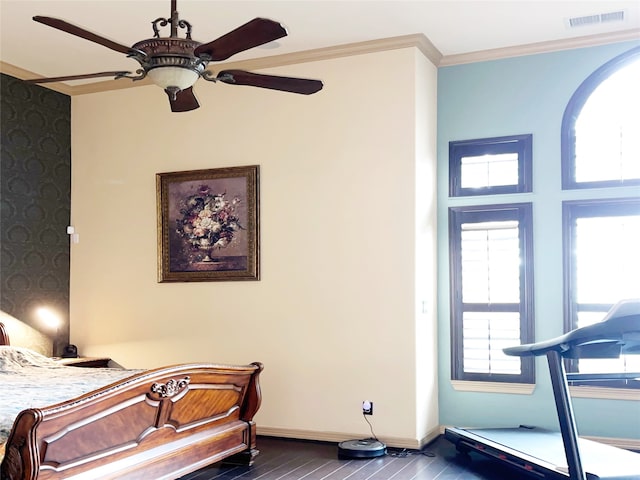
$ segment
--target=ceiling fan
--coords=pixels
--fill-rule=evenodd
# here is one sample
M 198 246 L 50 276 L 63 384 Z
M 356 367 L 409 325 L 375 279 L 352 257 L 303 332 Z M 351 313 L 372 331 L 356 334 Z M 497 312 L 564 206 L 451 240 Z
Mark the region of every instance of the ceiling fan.
M 270 42 L 286 36 L 288 31 L 279 23 L 265 18 L 256 18 L 209 43 L 201 43 L 191 39 L 192 25 L 179 17 L 175 0 L 171 0 L 171 18 L 158 18 L 152 22 L 154 37 L 140 41 L 129 47 L 115 42 L 59 19 L 41 16 L 32 17 L 35 21 L 101 45 L 135 59 L 142 68 L 137 70 L 135 75 L 128 71 L 111 71 L 87 74 L 26 80 L 30 83 L 44 83 L 111 76 L 116 79 L 125 78 L 140 80 L 148 76 L 154 83 L 164 89 L 169 99 L 172 112 L 182 112 L 197 109 L 199 104 L 193 91 L 193 85 L 200 78 L 209 81 L 235 85 L 245 85 L 302 94 L 312 94 L 322 89 L 323 83 L 318 80 L 258 74 L 242 70 L 224 70 L 215 75 L 206 69 L 209 62 L 225 60 L 238 53 Z M 170 37 L 160 37 L 159 28 L 170 25 Z M 178 36 L 178 28 L 186 30 L 184 39 Z

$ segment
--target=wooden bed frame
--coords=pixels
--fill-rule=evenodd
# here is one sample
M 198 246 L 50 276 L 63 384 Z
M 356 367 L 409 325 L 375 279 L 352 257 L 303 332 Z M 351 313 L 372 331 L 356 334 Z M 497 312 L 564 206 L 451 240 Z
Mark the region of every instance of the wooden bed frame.
M 2 480 L 27 480 L 174 479 L 221 460 L 251 465 L 257 452 L 254 416 L 262 402 L 258 376 L 264 367 L 260 362 L 244 366 L 225 366 L 204 364 L 178 365 L 146 371 L 69 401 L 42 408 L 29 408 L 19 414 L 7 441 L 0 476 Z M 9 336 L 0 322 L 0 345 L 9 345 Z

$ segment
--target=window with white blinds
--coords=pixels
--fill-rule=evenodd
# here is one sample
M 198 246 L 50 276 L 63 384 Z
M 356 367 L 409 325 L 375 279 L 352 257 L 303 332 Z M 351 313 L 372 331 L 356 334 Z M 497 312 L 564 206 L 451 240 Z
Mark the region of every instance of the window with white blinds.
M 450 174 L 449 193 L 451 197 L 462 196 L 530 192 L 532 188 L 532 134 L 456 141 L 449 142 L 449 166 Z
M 511 204 L 476 207 L 453 207 L 449 209 L 450 233 L 452 331 L 453 335 L 453 377 L 460 380 L 533 382 L 533 366 L 531 360 L 505 356 L 503 348 L 530 342 L 533 337 L 533 313 L 531 257 L 531 204 Z
M 640 47 L 633 49 L 603 65 L 585 80 L 576 91 L 569 102 L 564 114 L 562 126 L 562 182 L 565 189 L 615 186 L 626 185 L 640 185 L 640 101 Z
M 589 325 L 601 321 L 609 309 L 620 300 L 640 297 L 640 198 L 567 201 L 563 203 L 563 213 L 565 233 L 565 267 L 568 274 L 565 289 L 565 294 L 570 313 L 565 329 L 569 330 Z M 569 370 L 584 373 L 621 372 L 640 372 L 640 355 L 624 355 L 617 359 L 582 359 L 572 362 Z M 618 381 L 619 386 L 640 388 L 640 382 L 636 380 Z M 612 386 L 610 381 L 606 386 Z

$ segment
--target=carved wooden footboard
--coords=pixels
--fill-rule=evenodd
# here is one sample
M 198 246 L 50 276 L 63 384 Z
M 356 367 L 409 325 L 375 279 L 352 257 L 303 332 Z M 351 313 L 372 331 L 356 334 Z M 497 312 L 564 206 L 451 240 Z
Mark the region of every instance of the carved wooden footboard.
M 256 453 L 254 416 L 261 403 L 259 375 L 264 366 L 256 362 L 248 366 L 180 365 L 147 371 L 67 402 L 43 408 L 32 408 L 22 411 L 16 420 L 7 442 L 1 469 L 1 480 L 26 480 L 173 479 L 223 459 L 231 457 L 246 464 L 251 464 Z

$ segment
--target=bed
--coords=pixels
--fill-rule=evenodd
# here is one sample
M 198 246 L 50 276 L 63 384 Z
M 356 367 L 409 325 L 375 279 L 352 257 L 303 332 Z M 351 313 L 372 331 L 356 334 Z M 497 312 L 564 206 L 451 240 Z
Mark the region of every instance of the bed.
M 242 366 L 199 364 L 177 365 L 151 370 L 132 370 L 63 366 L 48 358 L 26 349 L 11 346 L 5 327 L 0 323 L 0 384 L 2 388 L 0 419 L 0 442 L 6 440 L 0 471 L 1 480 L 27 480 L 174 479 L 218 461 L 251 465 L 257 453 L 254 417 L 261 404 L 259 376 L 264 366 L 258 362 Z

